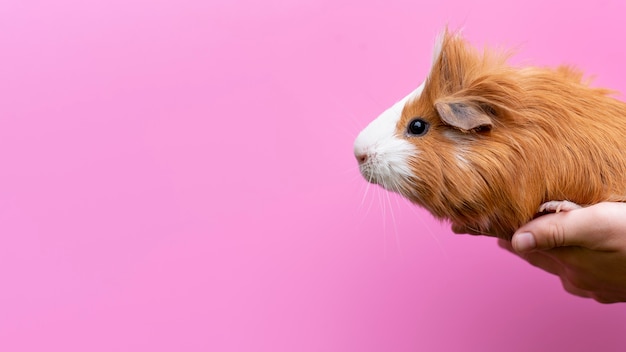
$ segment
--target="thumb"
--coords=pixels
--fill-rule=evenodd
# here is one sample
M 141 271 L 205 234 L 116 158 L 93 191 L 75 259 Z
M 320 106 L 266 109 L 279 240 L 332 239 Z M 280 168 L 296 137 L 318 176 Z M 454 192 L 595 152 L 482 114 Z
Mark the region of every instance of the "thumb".
M 559 247 L 570 246 L 580 246 L 587 247 L 593 244 L 606 229 L 603 229 L 605 222 L 599 220 L 598 213 L 593 207 L 590 207 L 563 212 L 544 215 L 531 221 L 516 231 L 511 240 L 513 248 L 519 253 L 537 250 L 546 250 Z

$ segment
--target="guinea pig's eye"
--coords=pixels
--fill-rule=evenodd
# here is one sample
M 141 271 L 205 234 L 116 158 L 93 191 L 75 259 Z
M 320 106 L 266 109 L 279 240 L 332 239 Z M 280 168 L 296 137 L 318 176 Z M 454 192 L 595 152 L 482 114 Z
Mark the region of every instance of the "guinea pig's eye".
M 416 118 L 409 122 L 408 129 L 408 131 L 407 129 L 409 135 L 420 136 L 425 135 L 428 130 L 429 124 L 425 120 L 418 118 Z

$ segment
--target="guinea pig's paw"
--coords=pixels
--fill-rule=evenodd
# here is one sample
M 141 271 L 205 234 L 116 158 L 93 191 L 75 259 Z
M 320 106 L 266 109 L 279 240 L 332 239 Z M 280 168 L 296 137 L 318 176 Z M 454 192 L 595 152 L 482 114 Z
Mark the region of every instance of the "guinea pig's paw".
M 575 203 L 568 201 L 564 200 L 562 201 L 551 201 L 543 203 L 539 208 L 538 213 L 558 213 L 562 211 L 569 211 L 577 209 L 582 208 L 581 206 Z

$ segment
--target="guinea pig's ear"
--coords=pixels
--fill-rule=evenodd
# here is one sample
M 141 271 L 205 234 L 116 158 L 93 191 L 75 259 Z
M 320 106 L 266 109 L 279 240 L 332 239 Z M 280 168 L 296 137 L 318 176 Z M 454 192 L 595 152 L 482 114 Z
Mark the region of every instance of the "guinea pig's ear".
M 477 104 L 462 100 L 454 100 L 452 101 L 441 101 L 435 103 L 435 108 L 443 122 L 462 131 L 467 132 L 472 131 L 481 132 L 490 130 L 493 126 L 492 119 L 486 111 Z

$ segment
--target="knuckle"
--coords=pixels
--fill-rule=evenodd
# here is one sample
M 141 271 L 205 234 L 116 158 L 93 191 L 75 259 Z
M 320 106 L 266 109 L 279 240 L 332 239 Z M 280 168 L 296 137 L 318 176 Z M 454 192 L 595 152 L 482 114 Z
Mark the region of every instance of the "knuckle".
M 617 300 L 609 295 L 608 295 L 601 293 L 592 293 L 592 298 L 599 303 L 604 304 L 610 304 L 619 302 L 619 300 Z
M 569 283 L 574 287 L 577 289 L 585 291 L 593 291 L 594 287 L 589 281 L 580 275 L 574 274 L 572 272 L 568 271 L 567 273 L 566 271 L 566 278 Z
M 547 244 L 549 248 L 554 248 L 561 247 L 565 245 L 565 231 L 564 227 L 561 223 L 556 221 L 553 221 L 548 224 L 547 240 Z
M 579 297 L 589 298 L 590 296 L 587 292 L 578 288 L 574 286 L 566 279 L 562 277 L 561 276 L 561 280 L 562 286 L 566 292 Z

